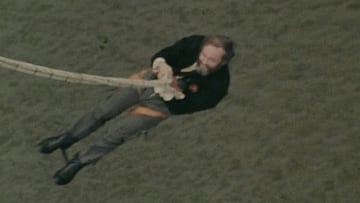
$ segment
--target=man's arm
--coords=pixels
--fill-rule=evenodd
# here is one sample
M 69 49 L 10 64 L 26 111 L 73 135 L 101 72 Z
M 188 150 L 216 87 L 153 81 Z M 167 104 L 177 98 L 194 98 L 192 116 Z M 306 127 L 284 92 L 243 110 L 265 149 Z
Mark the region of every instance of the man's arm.
M 143 69 L 140 71 L 129 76 L 130 80 L 131 79 L 139 80 L 144 78 L 144 76 L 146 73 L 151 71 L 151 68 L 147 68 Z
M 188 95 L 182 100 L 171 100 L 169 103 L 170 107 L 171 106 L 177 107 L 171 109 L 174 114 L 192 113 L 195 112 L 212 108 L 216 106 L 227 94 L 227 90 L 222 88 L 218 88 L 214 87 L 216 88 L 211 88 L 199 91 L 198 93 L 193 93 L 195 94 Z
M 228 67 L 223 67 L 220 72 L 216 73 L 216 76 L 208 77 L 203 78 L 199 80 L 190 81 L 185 90 L 184 93 L 187 96 L 182 100 L 173 100 L 168 102 L 169 107 L 174 114 L 192 113 L 194 112 L 203 110 L 215 107 L 227 94 L 230 83 L 230 76 L 228 71 Z
M 183 38 L 172 45 L 162 49 L 155 54 L 152 58 L 151 61 L 153 65 L 158 59 L 163 60 L 172 68 L 175 73 L 180 72 L 181 68 L 187 67 L 193 64 L 197 59 L 199 50 L 201 45 L 204 38 L 204 36 L 200 35 L 194 35 L 187 37 Z

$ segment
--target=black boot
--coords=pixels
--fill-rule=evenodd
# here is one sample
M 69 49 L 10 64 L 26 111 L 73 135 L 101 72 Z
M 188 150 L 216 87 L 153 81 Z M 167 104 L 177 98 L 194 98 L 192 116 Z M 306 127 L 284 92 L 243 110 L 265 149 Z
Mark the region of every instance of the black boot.
M 55 179 L 55 183 L 58 185 L 65 185 L 69 183 L 74 177 L 83 167 L 87 165 L 87 163 L 82 163 L 78 157 L 77 154 L 73 159 L 69 161 L 66 165 L 55 173 L 53 177 Z
M 42 153 L 48 154 L 53 152 L 54 150 L 59 149 L 65 150 L 78 140 L 69 133 L 65 133 L 58 136 L 50 137 L 43 140 L 38 144 L 39 148 L 39 152 Z

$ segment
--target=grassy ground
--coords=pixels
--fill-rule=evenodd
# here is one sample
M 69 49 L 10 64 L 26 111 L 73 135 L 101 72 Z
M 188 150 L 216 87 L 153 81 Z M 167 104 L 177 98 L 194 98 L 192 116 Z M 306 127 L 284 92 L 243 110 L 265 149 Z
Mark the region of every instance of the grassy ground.
M 135 71 L 148 66 L 150 57 L 154 52 L 184 36 L 192 34 L 222 33 L 230 36 L 237 44 L 237 55 L 232 64 L 232 81 L 229 95 L 214 109 L 194 114 L 169 118 L 144 136 L 127 143 L 93 166 L 84 169 L 70 185 L 63 187 L 56 186 L 51 179 L 54 172 L 63 165 L 60 153 L 44 156 L 37 152 L 36 145 L 42 138 L 58 134 L 108 94 L 104 87 L 71 84 L 30 76 L 0 68 L 0 191 L 0 202 L 12 203 L 23 202 L 57 202 L 114 202 L 137 203 L 148 202 L 268 202 L 280 203 L 299 202 L 356 203 L 360 198 L 360 140 L 359 136 L 360 90 L 359 32 L 360 4 L 357 0 L 302 0 L 298 1 L 260 0 L 189 1 L 137 0 L 125 3 L 113 0 L 98 1 L 2 0 L 0 4 L 0 55 L 15 59 L 66 70 L 112 76 L 126 76 Z M 81 150 L 116 124 L 116 118 L 92 136 L 71 148 L 70 154 Z

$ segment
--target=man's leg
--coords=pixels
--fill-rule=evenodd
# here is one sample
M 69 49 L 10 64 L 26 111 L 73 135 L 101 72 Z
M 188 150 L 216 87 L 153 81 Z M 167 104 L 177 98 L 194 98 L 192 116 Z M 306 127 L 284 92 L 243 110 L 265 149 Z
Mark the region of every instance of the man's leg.
M 134 115 L 130 114 L 129 116 L 120 121 L 120 126 L 114 130 L 108 133 L 101 139 L 95 144 L 90 147 L 84 154 L 80 155 L 79 159 L 83 162 L 92 162 L 98 160 L 105 155 L 113 150 L 120 145 L 133 138 L 140 135 L 145 131 L 150 129 L 158 124 L 162 121 L 166 119 L 162 117 L 153 117 L 142 115 Z
M 139 101 L 139 96 L 136 90 L 132 88 L 124 88 L 115 93 L 102 103 L 95 107 L 93 111 L 84 115 L 80 120 L 78 120 L 68 132 L 74 136 L 80 139 L 87 136 L 94 131 L 103 125 L 107 121 L 115 117 L 127 109 L 135 104 Z
M 69 130 L 62 134 L 58 136 L 47 138 L 40 142 L 39 145 L 40 149 L 38 150 L 42 153 L 50 153 L 59 148 L 64 150 L 66 149 L 79 140 L 89 135 L 94 131 L 100 127 L 107 121 L 113 118 L 128 108 L 135 104 L 139 101 L 139 94 L 135 89 L 131 88 L 125 88 L 113 93 L 109 98 L 102 103 L 95 107 L 91 112 L 87 113 L 80 118 Z
M 154 117 L 142 115 L 137 115 L 131 114 L 119 122 L 119 127 L 116 129 L 108 133 L 94 145 L 90 146 L 88 150 L 84 153 L 78 156 L 76 156 L 64 167 L 56 172 L 54 176 L 56 184 L 63 185 L 69 183 L 80 169 L 89 164 L 95 162 L 100 159 L 105 155 L 113 150 L 117 147 L 130 139 L 155 126 L 166 118 L 162 117 Z

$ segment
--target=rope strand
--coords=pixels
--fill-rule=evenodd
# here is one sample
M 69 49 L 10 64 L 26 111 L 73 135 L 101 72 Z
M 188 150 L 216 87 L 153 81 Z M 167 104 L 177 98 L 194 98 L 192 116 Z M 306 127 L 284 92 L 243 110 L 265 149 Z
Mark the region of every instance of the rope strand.
M 177 99 L 183 99 L 184 95 L 176 90 L 170 86 L 169 81 L 159 80 L 137 80 L 125 78 L 115 77 L 107 77 L 103 76 L 72 72 L 56 69 L 49 68 L 44 66 L 37 65 L 21 61 L 11 59 L 0 56 L 0 67 L 6 68 L 12 70 L 23 73 L 51 79 L 63 81 L 73 83 L 77 83 L 93 85 L 106 85 L 111 86 L 134 87 L 150 87 L 154 88 L 159 95 L 163 97 L 166 101 L 170 100 L 175 97 Z

